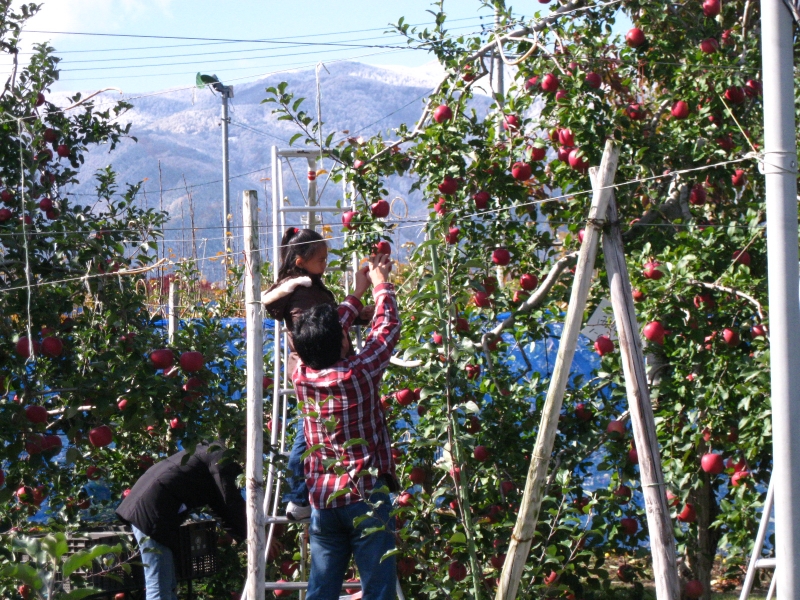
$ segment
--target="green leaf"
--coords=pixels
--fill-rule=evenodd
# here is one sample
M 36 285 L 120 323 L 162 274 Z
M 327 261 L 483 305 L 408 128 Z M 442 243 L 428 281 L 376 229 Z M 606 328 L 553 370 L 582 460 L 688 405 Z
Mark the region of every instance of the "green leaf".
M 295 141 L 303 136 L 303 134 L 301 133 L 296 133 L 290 138 L 289 142 L 289 146 L 292 146 Z
M 84 598 L 101 593 L 101 591 L 94 588 L 79 588 L 73 590 L 61 597 L 65 600 L 81 600 Z
M 340 489 L 335 492 L 329 496 L 326 502 L 326 504 L 330 504 L 334 500 L 339 497 L 340 497 L 349 493 L 351 491 L 348 489 Z
M 360 438 L 353 438 L 346 441 L 343 445 L 343 449 L 346 449 L 356 445 L 360 445 L 369 446 L 369 444 L 366 439 Z
M 466 544 L 466 537 L 464 533 L 460 532 L 455 532 L 457 533 L 453 534 L 449 540 L 449 543 L 453 545 L 459 545 Z
M 95 559 L 106 554 L 119 554 L 121 551 L 121 545 L 110 546 L 105 544 L 100 544 L 88 550 L 80 551 L 70 556 L 65 562 L 62 570 L 65 578 L 67 578 L 77 570 L 91 563 Z

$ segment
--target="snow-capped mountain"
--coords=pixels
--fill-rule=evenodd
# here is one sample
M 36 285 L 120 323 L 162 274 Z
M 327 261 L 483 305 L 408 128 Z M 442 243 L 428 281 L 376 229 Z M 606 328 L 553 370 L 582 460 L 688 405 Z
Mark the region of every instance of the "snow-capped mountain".
M 111 155 L 101 147 L 91 153 L 81 173 L 81 185 L 68 190 L 78 200 L 93 194 L 92 173 L 110 163 L 118 173 L 120 183 L 144 181 L 141 203 L 153 208 L 162 207 L 172 215 L 171 228 L 188 228 L 190 207 L 184 181 L 188 182 L 194 208 L 198 254 L 212 256 L 221 250 L 222 198 L 221 101 L 220 96 L 206 89 L 186 89 L 148 95 L 130 101 L 135 106 L 121 118 L 132 123 L 131 134 L 139 141 L 125 140 Z M 330 64 L 320 71 L 321 104 L 324 133 L 347 131 L 349 136 L 370 136 L 380 131 L 387 132 L 403 123 L 413 126 L 420 114 L 426 97 L 437 84 L 442 74 L 437 67 L 425 66 L 419 69 L 378 67 L 352 62 Z M 241 226 L 241 199 L 243 190 L 254 189 L 258 191 L 264 225 L 269 225 L 271 187 L 267 178 L 271 178 L 270 159 L 272 145 L 288 149 L 288 140 L 298 131 L 291 122 L 277 120 L 272 113 L 273 104 L 262 104 L 268 87 L 287 80 L 291 92 L 306 99 L 302 108 L 316 116 L 317 81 L 314 69 L 281 74 L 234 86 L 234 97 L 230 102 L 229 152 L 230 160 L 232 225 Z M 304 200 L 293 175 L 305 190 L 305 161 L 294 159 L 293 170 L 284 167 L 285 194 L 292 205 L 302 204 Z M 389 182 L 390 198 L 399 197 L 406 201 L 411 216 L 424 213 L 419 194 L 409 195 L 411 177 L 394 177 Z M 167 230 L 165 245 L 178 256 L 191 255 L 189 231 Z M 341 186 L 331 183 L 325 190 L 322 202 L 331 205 L 342 196 Z M 214 263 L 204 262 L 203 272 L 213 279 Z M 488 97 L 475 101 L 476 109 L 485 110 L 489 103 Z M 117 97 L 113 93 L 107 93 L 97 101 L 105 104 Z M 319 178 L 320 188 L 325 181 L 325 176 Z M 296 216 L 286 223 L 297 223 Z M 242 245 L 237 237 L 235 248 Z

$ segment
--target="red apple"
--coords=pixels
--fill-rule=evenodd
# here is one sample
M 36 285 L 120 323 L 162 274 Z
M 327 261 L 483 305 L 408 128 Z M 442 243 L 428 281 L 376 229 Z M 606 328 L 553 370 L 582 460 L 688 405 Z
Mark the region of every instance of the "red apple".
M 700 43 L 700 48 L 703 53 L 709 54 L 717 52 L 719 48 L 719 44 L 715 38 L 705 38 Z
M 496 248 L 492 253 L 491 258 L 492 262 L 497 265 L 501 266 L 505 266 L 509 264 L 511 259 L 510 253 L 507 249 L 503 248 Z
M 450 227 L 446 236 L 445 235 L 445 240 L 448 244 L 452 245 L 457 244 L 459 239 L 460 233 L 460 229 L 457 227 Z
M 503 495 L 506 496 L 513 492 L 516 488 L 515 482 L 508 480 L 504 480 L 506 481 L 501 482 L 500 488 Z
M 724 462 L 721 455 L 714 453 L 706 453 L 701 460 L 701 466 L 702 470 L 713 475 L 717 475 L 723 472 L 724 468 Z
M 735 44 L 735 40 L 733 39 L 732 30 L 726 29 L 721 35 L 721 39 L 724 46 L 730 46 Z
M 646 295 L 641 290 L 635 289 L 633 290 L 632 291 L 632 295 L 634 302 L 643 302 L 646 297 Z
M 622 582 L 627 583 L 632 582 L 635 578 L 635 573 L 634 568 L 627 564 L 622 564 L 617 570 L 617 576 Z
M 546 148 L 541 146 L 529 146 L 528 149 L 531 161 L 540 161 L 544 159 L 546 155 Z
M 125 398 L 123 398 L 119 400 L 117 404 L 118 408 L 120 411 L 124 411 L 126 408 L 128 404 L 128 400 Z
M 448 568 L 448 574 L 450 578 L 454 581 L 459 582 L 463 580 L 467 577 L 467 568 L 463 564 L 456 560 L 451 562 Z
M 690 189 L 689 200 L 690 204 L 700 206 L 705 204 L 707 199 L 707 195 L 705 190 L 701 184 L 697 184 Z
M 30 405 L 25 408 L 25 414 L 28 421 L 35 424 L 39 424 L 46 423 L 49 416 L 46 409 L 42 406 L 34 405 Z
M 533 76 L 526 81 L 524 85 L 527 92 L 531 93 L 535 89 L 538 84 L 538 80 L 539 80 L 538 76 Z
M 457 180 L 450 176 L 448 174 L 438 186 L 439 191 L 443 194 L 448 195 L 452 195 L 458 190 L 459 184 Z
M 569 93 L 565 90 L 564 89 L 560 89 L 556 92 L 555 96 L 555 100 L 558 101 L 569 97 Z
M 441 124 L 452 119 L 453 113 L 449 106 L 445 105 L 440 105 L 434 110 L 433 117 L 437 123 Z
M 479 462 L 484 462 L 489 459 L 490 454 L 489 450 L 483 445 L 479 445 L 474 448 L 473 453 L 474 458 Z
M 60 157 L 64 158 L 69 156 L 70 154 L 70 150 L 68 146 L 64 144 L 61 144 L 57 146 L 56 151 L 59 157 Z
M 625 503 L 629 502 L 632 496 L 632 491 L 628 486 L 624 485 L 620 485 L 614 490 L 613 494 L 616 500 L 621 503 Z
M 557 149 L 557 156 L 558 160 L 565 163 L 569 164 L 569 155 L 573 148 L 567 147 L 561 147 Z
M 735 347 L 739 345 L 740 341 L 740 337 L 738 332 L 734 330 L 729 328 L 724 328 L 722 334 L 723 340 L 728 346 Z
M 694 507 L 691 503 L 687 503 L 682 510 L 677 516 L 677 519 L 679 522 L 692 523 L 696 521 L 696 512 Z
M 725 469 L 729 470 L 733 469 L 734 473 L 741 471 L 746 470 L 746 460 L 743 458 L 737 462 L 734 462 L 734 458 L 730 458 L 725 461 Z
M 502 569 L 506 559 L 506 554 L 496 555 L 491 557 L 489 561 L 492 567 L 498 570 Z
M 382 254 L 387 256 L 391 255 L 391 247 L 388 241 L 382 240 L 376 244 L 375 249 L 375 254 Z
M 174 365 L 174 355 L 171 349 L 160 349 L 153 351 L 150 355 L 150 360 L 153 366 L 157 369 L 168 369 Z
M 481 422 L 477 416 L 472 415 L 467 418 L 465 425 L 465 430 L 466 432 L 474 435 L 480 432 L 482 428 Z
M 689 106 L 685 101 L 679 100 L 674 103 L 672 107 L 671 112 L 672 116 L 677 119 L 685 119 L 689 114 Z
M 564 129 L 560 129 L 558 133 L 558 139 L 560 144 L 571 147 L 575 145 L 575 140 L 574 135 L 571 129 L 566 128 Z
M 515 162 L 512 167 L 511 171 L 513 179 L 520 181 L 526 181 L 530 179 L 532 174 L 532 168 L 530 164 L 522 162 Z
M 45 97 L 43 93 L 39 92 L 38 94 L 37 92 L 35 106 L 38 107 L 42 106 L 45 102 L 46 101 Z
M 553 93 L 557 91 L 559 87 L 559 80 L 557 76 L 553 73 L 549 73 L 544 76 L 542 80 L 541 87 L 544 92 Z
M 569 164 L 571 168 L 580 172 L 585 172 L 589 167 L 589 163 L 584 154 L 583 151 L 578 148 L 575 148 L 570 151 L 568 158 Z
M 601 76 L 594 72 L 588 72 L 585 77 L 585 81 L 588 86 L 593 89 L 597 89 L 601 87 L 602 81 Z
M 721 8 L 721 4 L 720 0 L 704 0 L 702 5 L 704 16 L 711 18 L 715 17 L 720 14 Z
M 550 585 L 554 584 L 557 580 L 559 575 L 556 571 L 551 570 L 548 575 L 547 574 L 544 578 L 544 582 L 546 585 Z
M 40 350 L 40 345 L 38 341 L 34 341 L 30 344 L 27 336 L 22 336 L 24 337 L 20 337 L 15 346 L 15 352 L 20 356 L 24 358 L 30 358 L 30 346 L 33 345 L 33 355 L 39 354 Z
M 628 453 L 628 460 L 633 464 L 638 464 L 639 462 L 638 452 L 635 448 L 631 448 Z
M 643 332 L 646 339 L 656 344 L 663 345 L 665 332 L 662 324 L 658 321 L 653 321 L 644 326 Z
M 752 326 L 750 330 L 752 337 L 766 337 L 766 327 L 760 324 L 757 324 Z
M 635 103 L 630 103 L 626 109 L 626 113 L 630 119 L 636 121 L 643 120 L 645 117 L 645 113 L 644 109 L 641 104 Z
M 408 492 L 403 492 L 398 496 L 396 501 L 399 506 L 403 507 L 407 507 L 412 505 L 414 501 L 414 496 Z
M 530 291 L 535 289 L 538 284 L 538 279 L 534 274 L 525 274 L 521 275 L 520 280 L 520 287 L 524 290 Z
M 625 424 L 621 421 L 615 420 L 611 420 L 608 425 L 606 431 L 610 438 L 618 440 L 624 437 L 626 429 Z
M 432 335 L 432 339 L 435 345 L 441 345 L 443 341 L 443 338 L 441 334 L 435 331 Z
M 637 520 L 633 518 L 628 517 L 620 520 L 620 525 L 623 533 L 629 536 L 635 535 L 639 529 L 639 524 Z
M 646 42 L 646 38 L 644 33 L 641 29 L 637 28 L 632 28 L 627 32 L 626 37 L 626 42 L 629 47 L 633 48 L 637 48 L 641 46 Z
M 112 442 L 113 434 L 111 428 L 106 425 L 103 425 L 90 430 L 88 438 L 91 444 L 95 447 L 103 447 L 107 446 Z
M 592 420 L 594 415 L 592 410 L 586 407 L 585 403 L 578 403 L 575 408 L 575 415 L 580 421 L 585 422 Z
M 189 351 L 181 354 L 179 361 L 180 365 L 184 372 L 197 372 L 203 369 L 205 361 L 202 353 L 195 351 Z
M 170 420 L 170 428 L 174 430 L 182 429 L 186 426 L 185 425 L 181 420 L 179 417 L 175 417 Z
M 0 208 L 0 223 L 3 223 L 8 221 L 12 219 L 13 217 L 13 212 L 10 210 L 6 208 L 2 208 L 1 210 Z
M 615 347 L 611 339 L 606 335 L 600 335 L 594 343 L 594 347 L 596 351 L 601 357 L 614 351 Z
M 473 301 L 477 307 L 484 308 L 491 306 L 491 300 L 489 296 L 484 292 L 478 291 L 473 294 Z
M 409 557 L 403 556 L 397 559 L 397 568 L 398 574 L 402 577 L 407 577 L 413 574 L 416 566 L 416 559 Z
M 38 205 L 41 210 L 45 212 L 53 208 L 53 204 L 52 200 L 48 197 L 44 197 L 39 201 Z
M 745 84 L 745 92 L 748 97 L 754 97 L 759 96 L 762 92 L 763 87 L 761 82 L 753 79 L 749 79 Z
M 465 371 L 467 379 L 472 380 L 476 378 L 480 375 L 481 369 L 480 365 L 470 364 L 465 365 Z
M 434 205 L 434 211 L 440 216 L 445 216 L 447 213 L 446 202 L 445 198 L 439 198 L 437 202 Z
M 410 481 L 415 484 L 420 485 L 424 484 L 427 474 L 424 468 L 420 467 L 413 467 L 409 475 Z
M 684 589 L 684 593 L 687 598 L 693 599 L 702 597 L 704 593 L 704 587 L 700 581 L 696 580 L 691 580 L 686 583 Z
M 388 216 L 390 212 L 390 204 L 386 200 L 380 199 L 371 205 L 371 212 L 374 217 L 379 218 L 384 218 Z
M 345 230 L 346 229 L 350 230 L 353 226 L 351 223 L 353 219 L 357 213 L 351 210 L 349 211 L 345 211 L 342 215 L 342 222 Z
M 25 450 L 26 452 L 31 455 L 41 454 L 45 448 L 45 444 L 43 436 L 34 433 L 26 435 Z
M 405 388 L 400 390 L 395 393 L 395 397 L 398 403 L 403 406 L 408 406 L 413 403 L 416 399 L 414 392 L 411 389 Z
M 470 329 L 469 323 L 467 319 L 459 316 L 456 320 L 455 331 L 458 333 L 469 333 Z
M 742 104 L 745 100 L 745 93 L 742 87 L 736 86 L 730 86 L 725 92 L 725 99 L 729 101 L 732 104 Z
M 734 187 L 743 187 L 747 180 L 745 172 L 741 169 L 736 169 L 734 173 L 731 177 L 731 182 Z
M 92 465 L 92 466 L 87 467 L 86 472 L 86 477 L 91 480 L 95 480 L 99 479 L 102 473 L 100 468 Z
M 650 261 L 645 263 L 643 271 L 643 276 L 648 279 L 654 280 L 658 280 L 662 278 L 664 274 L 658 268 L 661 263 Z
M 0 468 L 0 487 L 2 487 L 4 485 L 5 481 L 5 473 Z
M 46 337 L 42 340 L 41 347 L 42 353 L 46 356 L 54 358 L 60 356 L 63 350 L 63 342 L 59 338 L 50 336 L 52 337 Z
M 523 302 L 529 298 L 529 292 L 522 290 L 516 290 L 513 295 L 513 301 L 515 304 L 519 304 Z
M 503 127 L 505 131 L 511 130 L 515 130 L 519 128 L 520 122 L 519 117 L 513 114 L 509 114 L 504 116 L 503 123 Z
M 473 199 L 477 210 L 483 210 L 487 208 L 489 203 L 490 197 L 489 193 L 485 191 L 480 191 L 473 195 Z
M 747 478 L 750 474 L 745 470 L 739 470 L 734 473 L 731 477 L 731 484 L 734 488 L 744 484 L 743 480 Z

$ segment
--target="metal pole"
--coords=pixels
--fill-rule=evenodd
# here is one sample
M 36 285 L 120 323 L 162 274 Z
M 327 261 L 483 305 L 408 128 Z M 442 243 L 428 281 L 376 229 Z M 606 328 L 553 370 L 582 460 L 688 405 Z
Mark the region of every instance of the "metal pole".
M 795 560 L 800 554 L 800 468 L 800 354 L 795 349 L 800 336 L 800 304 L 798 300 L 798 244 L 797 159 L 795 136 L 793 56 L 793 17 L 782 0 L 761 0 L 764 125 L 764 170 L 766 187 L 770 354 L 773 443 L 773 469 L 772 478 L 775 483 L 775 529 L 778 587 L 782 598 L 800 598 L 800 560 Z
M 178 303 L 178 287 L 177 282 L 173 280 L 169 284 L 168 313 L 168 340 L 171 345 L 174 340 L 175 332 L 177 331 L 178 323 L 177 309 Z
M 231 250 L 230 245 L 231 241 L 230 218 L 230 200 L 229 169 L 228 128 L 229 123 L 228 102 L 231 91 L 231 87 L 222 87 L 222 149 L 223 171 L 223 220 L 224 242 L 224 281 L 227 283 Z

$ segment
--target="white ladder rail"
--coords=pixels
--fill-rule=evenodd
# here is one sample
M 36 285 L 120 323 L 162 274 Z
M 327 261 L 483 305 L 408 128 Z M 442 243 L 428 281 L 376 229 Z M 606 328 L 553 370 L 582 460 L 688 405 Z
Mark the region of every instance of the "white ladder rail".
M 775 569 L 776 565 L 776 559 L 772 558 L 761 558 L 762 553 L 772 511 L 774 499 L 774 480 L 770 476 L 770 481 L 756 538 L 752 554 L 748 566 L 740 595 L 740 600 L 747 600 L 752 589 L 757 569 Z M 776 579 L 774 571 L 766 600 L 771 600 L 775 591 Z

